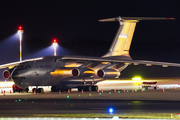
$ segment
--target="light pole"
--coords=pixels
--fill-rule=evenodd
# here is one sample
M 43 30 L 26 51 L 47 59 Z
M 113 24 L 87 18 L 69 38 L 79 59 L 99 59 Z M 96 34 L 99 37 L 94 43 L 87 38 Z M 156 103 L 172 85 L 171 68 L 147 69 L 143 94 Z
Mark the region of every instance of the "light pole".
M 58 55 L 56 54 L 57 46 L 58 46 L 57 39 L 53 39 L 53 44 L 52 44 L 54 48 L 54 56 Z
M 22 61 L 22 32 L 23 34 L 22 26 L 19 26 L 19 30 L 18 31 L 19 35 L 20 47 L 20 61 Z

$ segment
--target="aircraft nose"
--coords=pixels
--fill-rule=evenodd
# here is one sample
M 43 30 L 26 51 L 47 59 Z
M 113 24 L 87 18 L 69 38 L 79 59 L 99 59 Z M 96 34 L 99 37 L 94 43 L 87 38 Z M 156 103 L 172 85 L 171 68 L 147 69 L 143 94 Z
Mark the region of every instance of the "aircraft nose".
M 26 76 L 26 74 L 27 70 L 17 69 L 15 69 L 12 74 L 12 79 L 17 86 L 21 88 L 26 88 L 30 85 L 28 81 L 27 83 Z
M 14 72 L 12 74 L 12 79 L 16 85 L 20 86 L 21 82 L 22 82 L 22 78 L 20 77 L 18 72 L 16 71 L 18 70 L 14 70 Z

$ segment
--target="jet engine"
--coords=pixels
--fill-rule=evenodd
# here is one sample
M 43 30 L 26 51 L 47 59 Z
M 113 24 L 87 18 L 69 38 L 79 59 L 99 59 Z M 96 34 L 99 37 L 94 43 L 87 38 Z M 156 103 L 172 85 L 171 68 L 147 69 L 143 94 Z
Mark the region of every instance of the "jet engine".
M 97 71 L 97 73 L 98 77 L 103 78 L 118 78 L 120 76 L 120 72 L 116 70 L 112 69 L 101 69 Z
M 7 70 L 6 69 L 3 73 L 3 77 L 6 79 L 10 79 L 11 77 L 11 75 L 9 71 Z
M 72 70 L 72 75 L 75 77 L 89 77 L 94 75 L 95 73 L 95 71 L 87 68 L 76 68 Z
M 2 76 L 6 79 L 11 79 L 11 73 L 14 69 L 13 67 L 12 69 L 6 70 L 3 72 Z

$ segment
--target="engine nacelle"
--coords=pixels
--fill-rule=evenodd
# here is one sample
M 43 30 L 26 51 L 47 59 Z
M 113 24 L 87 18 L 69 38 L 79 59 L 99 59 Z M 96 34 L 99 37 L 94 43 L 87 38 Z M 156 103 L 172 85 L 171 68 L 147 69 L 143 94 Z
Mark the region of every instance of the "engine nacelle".
M 120 72 L 116 70 L 110 69 L 101 69 L 97 71 L 97 73 L 98 77 L 103 78 L 118 78 L 120 76 Z
M 11 75 L 9 71 L 7 70 L 5 70 L 2 75 L 3 75 L 3 78 L 6 79 L 10 79 L 11 77 Z
M 11 79 L 11 73 L 14 69 L 15 68 L 11 68 L 13 69 L 5 70 L 2 75 L 4 79 Z
M 89 77 L 94 75 L 95 73 L 95 71 L 87 68 L 76 68 L 72 70 L 72 75 L 75 77 Z

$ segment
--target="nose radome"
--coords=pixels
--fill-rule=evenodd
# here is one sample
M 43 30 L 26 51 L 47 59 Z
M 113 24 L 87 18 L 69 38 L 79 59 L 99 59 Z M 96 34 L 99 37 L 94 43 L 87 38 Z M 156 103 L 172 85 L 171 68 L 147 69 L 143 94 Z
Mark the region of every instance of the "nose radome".
M 17 86 L 21 88 L 27 88 L 30 84 L 26 81 L 26 77 L 25 74 L 27 71 L 26 70 L 22 70 L 21 68 L 21 70 L 17 69 L 15 69 L 12 74 L 12 79 Z
M 14 70 L 14 72 L 12 74 L 12 79 L 17 86 L 20 86 L 22 81 L 21 77 L 19 77 L 19 75 L 17 71 L 18 70 Z

